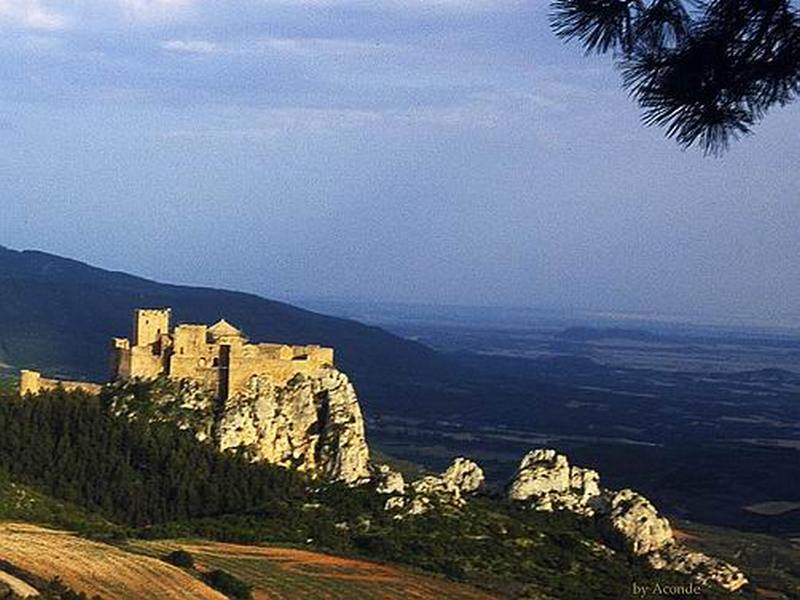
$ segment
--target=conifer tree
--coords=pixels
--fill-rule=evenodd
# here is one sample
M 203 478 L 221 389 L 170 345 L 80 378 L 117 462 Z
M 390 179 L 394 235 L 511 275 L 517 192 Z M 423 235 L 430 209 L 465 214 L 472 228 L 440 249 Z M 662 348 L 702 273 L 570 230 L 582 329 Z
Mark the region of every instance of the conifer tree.
M 698 143 L 707 153 L 719 154 L 726 150 L 731 141 L 749 133 L 773 106 L 783 106 L 795 100 L 800 90 L 800 12 L 791 0 L 552 0 L 551 22 L 555 33 L 564 39 L 581 41 L 587 53 L 612 53 L 621 72 L 624 86 L 642 107 L 644 123 L 664 127 L 667 135 L 686 148 Z

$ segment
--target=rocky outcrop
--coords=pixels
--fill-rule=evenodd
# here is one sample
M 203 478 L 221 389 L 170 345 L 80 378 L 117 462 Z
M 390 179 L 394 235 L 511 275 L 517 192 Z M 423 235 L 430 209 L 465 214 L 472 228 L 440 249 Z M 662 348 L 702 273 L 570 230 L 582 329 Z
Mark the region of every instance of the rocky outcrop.
M 403 476 L 400 472 L 393 470 L 389 465 L 383 464 L 378 465 L 373 465 L 372 472 L 372 479 L 376 485 L 376 490 L 379 494 L 392 495 L 404 495 L 406 488 L 406 484 Z
M 591 516 L 600 502 L 599 475 L 594 471 L 569 465 L 567 457 L 549 449 L 539 449 L 528 453 L 523 459 L 509 487 L 508 497 L 513 500 L 528 502 L 533 509 L 544 511 L 565 510 Z
M 645 497 L 630 489 L 615 491 L 600 488 L 598 472 L 569 465 L 567 457 L 549 449 L 539 449 L 528 453 L 523 459 L 508 489 L 508 497 L 512 500 L 524 502 L 532 509 L 542 511 L 564 510 L 595 518 L 607 544 L 616 549 L 644 559 L 655 569 L 665 569 L 684 573 L 702 585 L 715 584 L 732 592 L 747 584 L 746 576 L 736 567 L 718 559 L 691 550 L 676 542 L 669 521 L 660 515 L 654 505 Z
M 112 409 L 117 414 L 171 422 L 184 429 L 191 429 L 200 440 L 211 439 L 221 450 L 242 452 L 253 461 L 263 461 L 300 470 L 327 481 L 341 481 L 351 484 L 367 481 L 369 454 L 362 415 L 356 394 L 346 375 L 332 368 L 322 368 L 312 376 L 298 374 L 283 385 L 277 385 L 268 377 L 253 377 L 244 391 L 218 406 L 212 396 L 198 385 L 187 381 L 175 382 L 159 380 L 145 402 L 132 391 L 137 384 L 123 384 L 114 394 Z
M 461 496 L 477 492 L 485 484 L 485 476 L 483 471 L 477 463 L 462 457 L 455 459 L 450 466 L 440 477 L 446 488 Z
M 324 369 L 315 377 L 297 375 L 283 387 L 274 385 L 270 379 L 259 377 L 252 379 L 247 390 L 227 402 L 218 423 L 216 439 L 221 450 L 242 449 L 254 460 L 260 460 L 305 471 L 328 480 L 354 483 L 368 479 L 368 452 L 362 415 L 355 391 L 345 374 L 333 369 Z
M 614 541 L 616 546 L 624 549 L 635 556 L 645 555 L 658 550 L 674 542 L 673 532 L 667 519 L 660 516 L 652 503 L 643 496 L 629 489 L 624 489 L 617 492 L 608 492 L 609 499 L 607 507 L 600 520 L 608 538 Z
M 657 551 L 647 555 L 647 561 L 656 570 L 666 569 L 690 575 L 693 579 L 702 586 L 714 584 L 730 591 L 737 591 L 749 583 L 743 572 L 738 568 L 726 562 L 699 552 L 692 551 L 676 543 L 670 543 Z
M 435 508 L 459 508 L 465 505 L 468 496 L 480 490 L 484 484 L 485 478 L 483 471 L 476 463 L 460 456 L 441 475 L 427 475 L 411 483 L 405 494 L 395 495 L 387 499 L 385 509 L 391 511 L 395 511 L 398 518 L 421 514 Z

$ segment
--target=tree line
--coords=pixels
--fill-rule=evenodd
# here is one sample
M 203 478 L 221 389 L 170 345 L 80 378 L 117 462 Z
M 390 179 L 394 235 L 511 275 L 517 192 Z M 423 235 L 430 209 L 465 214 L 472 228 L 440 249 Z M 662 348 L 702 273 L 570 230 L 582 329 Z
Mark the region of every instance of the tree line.
M 110 416 L 98 397 L 56 390 L 33 397 L 21 397 L 5 389 L 0 393 L 0 466 L 19 482 L 32 485 L 53 496 L 99 512 L 116 522 L 138 527 L 183 519 L 253 511 L 277 502 L 302 499 L 305 494 L 305 478 L 297 472 L 265 464 L 252 464 L 243 457 L 220 453 L 208 443 L 200 443 L 189 433 L 168 424 L 148 424 Z

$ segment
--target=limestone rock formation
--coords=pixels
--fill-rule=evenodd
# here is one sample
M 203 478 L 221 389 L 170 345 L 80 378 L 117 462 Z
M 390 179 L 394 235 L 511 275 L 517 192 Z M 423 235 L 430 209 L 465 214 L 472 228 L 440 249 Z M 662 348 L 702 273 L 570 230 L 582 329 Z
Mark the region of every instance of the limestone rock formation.
M 672 530 L 667 519 L 660 516 L 651 502 L 641 495 L 628 488 L 611 494 L 607 512 L 603 516 L 601 523 L 609 533 L 609 537 L 619 540 L 619 545 L 625 547 L 632 555 L 641 556 L 659 550 L 674 541 Z
M 599 482 L 599 475 L 595 471 L 569 465 L 567 457 L 549 449 L 538 449 L 528 453 L 523 459 L 508 489 L 509 499 L 528 502 L 534 509 L 544 511 L 565 510 L 591 516 L 601 501 Z
M 513 500 L 525 502 L 531 509 L 543 511 L 564 510 L 595 518 L 609 546 L 644 559 L 655 569 L 668 569 L 686 574 L 702 585 L 715 584 L 727 590 L 735 591 L 747 583 L 746 577 L 737 567 L 701 553 L 692 551 L 675 541 L 673 532 L 668 520 L 660 515 L 655 507 L 647 498 L 629 489 L 614 491 L 600 488 L 599 475 L 594 471 L 569 465 L 567 458 L 550 449 L 539 449 L 528 453 L 523 459 L 508 489 L 508 497 Z
M 268 377 L 254 377 L 245 391 L 226 402 L 219 422 L 216 439 L 221 450 L 242 449 L 255 460 L 260 460 L 305 471 L 328 480 L 355 483 L 369 478 L 368 463 L 369 456 L 361 411 L 355 392 L 346 375 L 333 369 L 323 369 L 314 377 L 296 375 L 284 386 L 277 386 Z
M 372 471 L 372 478 L 376 485 L 376 490 L 379 494 L 394 495 L 404 495 L 406 487 L 404 478 L 401 473 L 394 470 L 388 465 L 384 464 L 374 465 Z
M 676 543 L 670 543 L 659 550 L 647 556 L 648 563 L 656 570 L 667 569 L 689 575 L 702 586 L 715 584 L 729 591 L 737 591 L 749 583 L 743 572 L 736 567 L 723 561 L 699 552 L 692 551 Z
M 137 399 L 135 395 L 124 391 L 137 384 L 120 383 L 120 391 L 114 394 L 113 411 L 134 417 L 173 422 L 182 428 L 193 430 L 199 439 L 212 439 L 220 450 L 241 450 L 254 461 L 263 461 L 300 470 L 328 481 L 341 481 L 352 484 L 368 480 L 369 451 L 366 442 L 363 418 L 355 391 L 345 374 L 331 368 L 321 368 L 312 375 L 297 375 L 281 386 L 267 376 L 253 376 L 243 391 L 226 400 L 221 407 L 201 386 L 188 381 L 175 382 L 159 380 L 147 403 Z
M 436 499 L 445 503 L 457 506 L 463 505 L 465 496 L 476 491 L 483 485 L 485 477 L 481 468 L 476 463 L 460 456 L 455 459 L 448 469 L 438 476 L 428 475 L 412 483 L 411 486 L 415 496 Z
M 436 507 L 460 508 L 465 505 L 467 496 L 475 493 L 484 485 L 485 477 L 482 469 L 476 463 L 460 456 L 441 475 L 428 475 L 411 483 L 406 494 L 389 498 L 386 503 L 385 509 L 391 511 L 400 511 L 398 517 L 422 514 Z
M 470 460 L 459 456 L 442 475 L 441 478 L 449 489 L 457 490 L 461 496 L 479 491 L 478 490 L 485 484 L 485 476 L 483 471 L 478 464 Z

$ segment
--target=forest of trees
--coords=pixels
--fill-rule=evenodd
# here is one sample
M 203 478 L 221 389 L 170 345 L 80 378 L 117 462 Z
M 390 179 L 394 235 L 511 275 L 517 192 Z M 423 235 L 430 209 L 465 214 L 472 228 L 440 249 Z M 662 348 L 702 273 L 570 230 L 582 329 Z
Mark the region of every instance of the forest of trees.
M 14 392 L 0 391 L 0 467 L 18 481 L 32 485 L 53 496 L 94 510 L 119 523 L 138 526 L 190 518 L 256 510 L 277 502 L 303 499 L 306 481 L 298 472 L 263 464 L 252 464 L 240 457 L 220 453 L 208 444 L 199 443 L 191 434 L 167 425 L 151 425 L 113 418 L 106 413 L 99 398 L 59 390 L 21 399 Z

